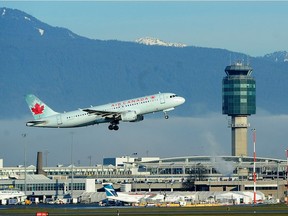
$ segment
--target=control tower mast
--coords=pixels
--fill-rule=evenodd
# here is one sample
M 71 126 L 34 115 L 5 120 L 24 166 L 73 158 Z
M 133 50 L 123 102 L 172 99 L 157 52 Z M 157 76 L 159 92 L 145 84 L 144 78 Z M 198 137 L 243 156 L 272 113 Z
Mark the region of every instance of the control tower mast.
M 225 67 L 225 72 L 227 76 L 223 78 L 222 83 L 222 114 L 226 114 L 231 117 L 231 122 L 228 127 L 231 127 L 232 137 L 232 156 L 247 156 L 247 130 L 250 125 L 248 122 L 247 117 L 248 116 L 256 113 L 256 84 L 255 80 L 251 75 L 253 70 L 250 66 L 240 63 L 236 63 L 236 64 Z

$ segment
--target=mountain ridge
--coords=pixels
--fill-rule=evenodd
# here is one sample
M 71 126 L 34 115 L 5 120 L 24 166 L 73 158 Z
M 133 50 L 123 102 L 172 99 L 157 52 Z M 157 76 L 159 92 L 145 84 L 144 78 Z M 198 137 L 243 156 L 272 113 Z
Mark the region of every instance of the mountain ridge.
M 1 67 L 0 82 L 2 102 L 0 106 L 1 111 L 0 118 L 16 118 L 30 114 L 24 99 L 25 94 L 34 93 L 57 111 L 69 111 L 75 109 L 146 95 L 158 92 L 173 92 L 186 98 L 186 103 L 178 109 L 173 111 L 174 115 L 186 116 L 201 115 L 213 112 L 221 113 L 221 85 L 222 79 L 225 75 L 224 68 L 231 63 L 231 59 L 246 59 L 247 55 L 222 49 L 189 46 L 180 48 L 168 46 L 149 46 L 142 44 L 112 40 L 106 41 L 86 38 L 78 35 L 65 28 L 53 27 L 40 21 L 21 11 L 6 9 L 3 17 L 3 8 L 0 8 L 0 63 Z M 270 56 L 256 57 L 249 57 L 249 61 L 254 69 L 252 76 L 256 77 L 257 106 L 272 113 L 287 113 L 287 102 L 282 99 L 288 91 L 285 80 L 288 80 L 288 65 L 286 61 L 275 61 L 276 52 L 272 59 Z M 13 15 L 13 19 L 8 17 L 9 12 Z M 44 31 L 41 36 L 40 28 Z M 34 22 L 27 20 L 25 16 Z M 277 88 L 282 90 L 277 92 Z

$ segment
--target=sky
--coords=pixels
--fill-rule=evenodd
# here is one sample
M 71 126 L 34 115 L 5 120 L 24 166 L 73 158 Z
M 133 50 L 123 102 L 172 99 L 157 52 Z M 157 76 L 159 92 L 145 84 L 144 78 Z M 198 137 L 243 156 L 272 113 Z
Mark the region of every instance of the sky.
M 288 32 L 287 24 L 288 16 L 288 1 L 177 1 L 61 1 L 6 1 L 0 0 L 0 6 L 18 9 L 27 13 L 50 25 L 68 28 L 76 34 L 93 39 L 107 40 L 114 39 L 124 41 L 134 41 L 139 38 L 148 36 L 153 37 L 169 42 L 178 42 L 193 46 L 228 49 L 232 51 L 244 53 L 253 56 L 260 56 L 277 51 L 288 51 L 288 42 L 287 44 Z
M 284 50 L 288 51 L 288 21 L 288 1 L 276 2 L 243 1 L 203 2 L 188 1 L 180 2 L 151 2 L 113 1 L 115 2 L 81 1 L 0 1 L 0 7 L 5 7 L 19 9 L 50 25 L 68 28 L 75 33 L 92 39 L 134 41 L 138 38 L 148 36 L 158 38 L 168 42 L 179 42 L 195 46 L 221 48 L 239 52 L 254 56 L 261 56 L 275 51 Z M 42 151 L 44 155 L 44 164 L 49 166 L 60 164 L 67 165 L 71 163 L 71 151 L 73 163 L 77 165 L 89 165 L 89 156 L 92 156 L 92 164 L 101 164 L 104 157 L 130 156 L 135 152 L 140 156 L 174 157 L 196 155 L 231 155 L 231 129 L 227 127 L 229 118 L 220 113 L 210 113 L 205 116 L 180 118 L 174 115 L 172 110 L 169 120 L 165 120 L 162 113 L 155 114 L 138 123 L 121 123 L 119 131 L 108 131 L 107 125 L 100 125 L 74 129 L 51 129 L 29 128 L 24 125 L 26 121 L 31 120 L 32 116 L 26 116 L 21 119 L 6 121 L 0 119 L 0 129 L 1 145 L 0 158 L 4 158 L 4 166 L 16 166 L 24 163 L 24 153 L 26 148 L 27 164 L 35 165 L 37 151 Z M 257 134 L 257 156 L 285 159 L 285 151 L 288 147 L 287 140 L 287 115 L 273 115 L 257 107 L 257 114 L 248 118 L 252 126 L 248 131 L 248 146 L 249 156 L 253 155 L 253 148 L 251 128 L 256 128 Z M 20 135 L 27 134 L 25 138 Z M 181 110 L 181 106 L 176 109 Z

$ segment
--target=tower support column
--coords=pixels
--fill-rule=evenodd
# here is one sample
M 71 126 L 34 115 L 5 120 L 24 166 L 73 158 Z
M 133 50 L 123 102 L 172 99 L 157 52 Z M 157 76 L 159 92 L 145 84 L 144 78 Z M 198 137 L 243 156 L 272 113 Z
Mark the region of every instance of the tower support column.
M 232 116 L 231 119 L 232 120 L 231 125 L 232 131 L 231 129 L 232 135 L 232 143 L 231 141 L 232 147 L 232 156 L 246 156 L 248 155 L 247 148 L 247 130 L 250 125 L 249 124 L 247 118 L 247 116 Z

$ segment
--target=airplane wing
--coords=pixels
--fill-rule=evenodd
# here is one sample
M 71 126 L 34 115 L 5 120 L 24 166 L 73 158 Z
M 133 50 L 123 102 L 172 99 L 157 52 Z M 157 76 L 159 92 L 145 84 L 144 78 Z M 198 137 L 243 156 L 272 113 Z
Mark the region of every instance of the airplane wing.
M 121 112 L 105 111 L 98 110 L 88 109 L 84 109 L 82 110 L 90 114 L 98 115 L 104 118 L 119 119 L 119 118 L 121 114 Z

